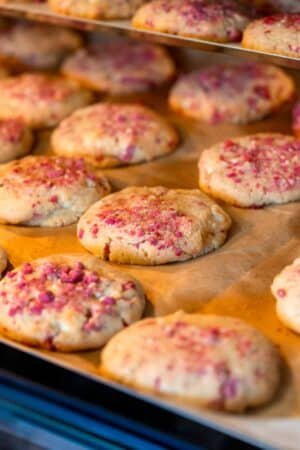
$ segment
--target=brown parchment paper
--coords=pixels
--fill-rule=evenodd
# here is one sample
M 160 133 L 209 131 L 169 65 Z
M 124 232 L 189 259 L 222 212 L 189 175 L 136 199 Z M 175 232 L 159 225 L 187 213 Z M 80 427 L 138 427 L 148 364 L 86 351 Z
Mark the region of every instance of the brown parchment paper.
M 233 225 L 226 244 L 216 252 L 189 262 L 152 267 L 132 266 L 117 266 L 122 270 L 132 274 L 143 284 L 149 303 L 146 314 L 164 315 L 180 309 L 190 312 L 198 312 L 233 315 L 243 318 L 265 332 L 280 348 L 286 362 L 282 380 L 282 388 L 272 403 L 266 407 L 241 416 L 216 414 L 201 410 L 196 410 L 184 405 L 163 402 L 164 406 L 179 408 L 179 412 L 202 422 L 207 421 L 217 427 L 222 428 L 247 440 L 256 440 L 263 446 L 284 449 L 300 449 L 300 337 L 290 332 L 276 319 L 273 299 L 269 289 L 273 276 L 300 254 L 300 202 L 261 209 L 246 210 L 224 206 L 233 219 Z M 174 123 L 181 132 L 182 143 L 178 151 L 169 157 L 160 159 L 152 163 L 104 171 L 116 190 L 129 185 L 162 185 L 175 188 L 197 188 L 197 160 L 201 150 L 225 138 L 267 131 L 290 132 L 290 106 L 264 120 L 245 126 L 222 125 L 218 126 L 199 125 L 168 112 L 165 100 L 166 92 L 158 92 L 131 99 L 156 107 Z M 0 226 L 0 245 L 8 252 L 10 263 L 14 266 L 31 259 L 61 252 L 85 252 L 76 239 L 75 225 L 59 229 Z M 95 379 L 104 383 L 97 370 L 101 351 L 66 354 L 42 351 L 21 346 L 2 337 L 1 341 Z M 49 144 L 49 132 L 40 133 L 34 153 L 52 153 Z M 189 66 L 205 64 L 214 60 L 207 55 L 200 57 L 184 52 L 184 66 L 189 61 Z M 161 399 L 155 398 L 155 402 L 162 403 Z M 177 57 L 182 59 L 182 54 Z

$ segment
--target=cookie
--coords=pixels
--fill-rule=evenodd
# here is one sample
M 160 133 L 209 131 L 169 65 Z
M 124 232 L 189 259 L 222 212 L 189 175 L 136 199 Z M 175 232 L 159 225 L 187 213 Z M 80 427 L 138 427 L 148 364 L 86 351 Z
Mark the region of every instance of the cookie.
M 167 33 L 221 42 L 229 42 L 240 41 L 244 29 L 250 20 L 249 14 L 244 6 L 233 0 L 220 0 L 216 2 L 212 0 L 155 0 L 145 4 L 139 9 L 134 16 L 132 24 L 136 28 L 150 30 Z
M 231 224 L 229 216 L 213 201 L 197 190 L 169 189 L 162 187 L 130 187 L 109 196 L 93 205 L 81 218 L 78 224 L 78 237 L 82 245 L 88 250 L 101 258 L 112 262 L 148 265 L 163 264 L 178 261 L 184 261 L 212 251 L 222 245 L 226 238 L 227 232 Z
M 159 318 L 149 318 L 138 322 L 114 336 L 104 349 L 101 359 L 101 369 L 105 374 L 122 383 L 161 395 L 171 396 L 201 406 L 235 412 L 241 412 L 247 408 L 260 406 L 271 400 L 279 385 L 280 377 L 280 359 L 273 345 L 257 330 L 238 319 L 228 317 L 193 314 L 186 314 L 181 312 Z
M 279 318 L 287 327 L 300 334 L 300 258 L 297 258 L 292 264 L 284 268 L 274 279 L 271 288 L 272 293 L 276 299 L 276 312 Z
M 62 73 L 66 76 L 77 81 L 88 88 L 98 91 L 113 94 L 126 94 L 142 92 L 146 91 L 163 84 L 170 80 L 175 74 L 175 65 L 165 49 L 159 46 L 146 43 L 125 40 L 121 41 L 119 40 L 95 44 L 86 48 L 80 49 L 68 58 L 66 60 L 62 67 Z
M 81 255 L 55 255 L 25 263 L 7 274 L 0 282 L 0 331 L 6 336 L 22 343 L 53 350 L 68 351 L 88 350 L 101 347 L 117 332 L 141 317 L 145 302 L 143 292 L 137 281 L 121 272 L 101 263 L 96 257 Z
M 18 68 L 41 69 L 48 69 L 55 68 L 62 60 L 67 53 L 76 50 L 82 43 L 80 36 L 76 32 L 60 27 L 50 26 L 50 25 L 25 22 L 9 22 L 7 25 L 0 28 L 0 60 Z
M 260 19 L 254 21 L 248 25 L 244 32 L 242 43 L 243 47 L 260 51 L 284 55 L 289 57 L 300 58 L 300 14 L 294 14 L 281 14 L 270 16 Z
M 0 120 L 0 164 L 5 163 L 25 155 L 30 152 L 33 142 L 33 135 L 30 129 L 26 126 L 22 120 L 17 118 L 15 119 L 8 119 Z
M 259 207 L 270 204 L 280 204 L 300 200 L 300 142 L 291 136 L 274 133 L 267 133 L 226 140 L 206 150 L 201 154 L 199 162 L 199 176 L 200 186 L 202 190 L 224 201 L 240 207 Z
M 0 89 L 1 93 L 0 100 L 0 118 L 3 119 L 21 117 L 26 124 L 32 128 L 38 128 L 55 126 L 63 119 L 75 110 L 88 104 L 92 101 L 92 94 L 86 90 L 79 88 L 77 84 L 62 78 L 40 74 L 24 74 L 15 77 L 11 77 L 0 80 Z
M 140 5 L 141 6 L 146 0 L 114 0 L 112 1 L 106 0 L 48 0 L 49 7 L 54 11 L 61 14 L 90 19 L 123 19 L 130 18 Z
M 172 109 L 192 118 L 213 124 L 222 122 L 241 123 L 246 123 L 260 119 L 276 109 L 295 95 L 295 87 L 292 78 L 285 74 L 280 68 L 270 65 L 248 62 L 244 62 L 234 65 L 215 65 L 195 71 L 181 77 L 175 84 L 170 92 L 169 103 Z
M 140 105 L 102 103 L 78 110 L 62 122 L 52 135 L 52 146 L 56 154 L 68 156 L 83 156 L 95 165 L 102 167 L 108 167 L 149 161 L 174 151 L 178 142 L 178 136 L 175 130 L 165 120 L 152 110 Z
M 295 136 L 299 138 L 300 138 L 300 101 L 298 101 L 295 105 L 292 112 L 292 128 Z
M 81 158 L 73 158 L 38 156 L 30 156 L 20 160 L 11 162 L 0 167 L 0 219 L 1 223 L 20 224 L 30 226 L 41 226 L 58 227 L 73 223 L 94 203 L 109 192 L 110 188 L 106 178 L 96 174 Z

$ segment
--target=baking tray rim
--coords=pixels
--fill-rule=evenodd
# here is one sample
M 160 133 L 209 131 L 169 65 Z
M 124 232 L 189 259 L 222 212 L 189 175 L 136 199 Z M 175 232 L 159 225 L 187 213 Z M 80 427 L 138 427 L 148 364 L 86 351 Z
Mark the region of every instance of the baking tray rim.
M 12 2 L 8 4 L 0 4 L 0 14 L 11 16 L 20 16 L 27 19 L 58 24 L 81 29 L 88 32 L 97 31 L 110 31 L 128 34 L 132 36 L 172 46 L 197 48 L 204 51 L 216 53 L 217 52 L 234 55 L 238 55 L 258 59 L 270 63 L 282 65 L 287 67 L 300 69 L 300 57 L 296 58 L 269 52 L 265 52 L 258 50 L 243 48 L 239 43 L 223 43 L 182 36 L 160 32 L 149 30 L 138 29 L 131 26 L 130 21 L 126 20 L 94 20 L 58 14 L 50 10 L 47 5 L 39 4 L 22 4 Z
M 215 419 L 223 413 L 211 413 L 207 410 L 200 408 L 195 412 L 187 407 L 182 407 L 171 399 L 163 398 L 128 387 L 110 379 L 104 377 L 99 374 L 87 371 L 82 368 L 75 367 L 66 361 L 62 360 L 57 360 L 45 351 L 41 351 L 33 347 L 29 347 L 10 340 L 0 334 L 0 343 L 15 350 L 22 352 L 38 359 L 59 367 L 67 372 L 74 373 L 78 375 L 132 397 L 139 401 L 147 403 L 148 402 L 157 407 L 174 413 L 188 420 L 191 420 L 200 425 L 209 427 L 212 430 L 216 430 L 233 438 L 265 450 L 279 450 L 279 447 L 275 447 L 254 436 L 230 427 L 230 425 L 224 425 Z M 238 417 L 235 413 L 234 418 Z M 241 419 L 245 418 L 241 415 Z

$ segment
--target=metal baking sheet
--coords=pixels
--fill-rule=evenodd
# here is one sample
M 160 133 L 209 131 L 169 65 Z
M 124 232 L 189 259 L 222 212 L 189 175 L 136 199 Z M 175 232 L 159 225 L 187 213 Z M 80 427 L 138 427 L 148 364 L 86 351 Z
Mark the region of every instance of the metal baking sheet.
M 73 17 L 60 15 L 51 11 L 46 4 L 35 4 L 30 2 L 18 4 L 10 1 L 8 4 L 0 4 L 0 14 L 15 17 L 21 17 L 33 20 L 58 24 L 77 28 L 82 30 L 89 31 L 116 32 L 129 35 L 134 38 L 143 39 L 168 45 L 173 46 L 196 48 L 203 51 L 224 53 L 236 56 L 244 56 L 280 65 L 300 69 L 300 58 L 293 58 L 265 52 L 242 48 L 240 44 L 231 43 L 227 44 L 217 43 L 209 41 L 169 34 L 144 30 L 138 30 L 133 28 L 129 21 L 123 20 L 113 21 L 89 20 Z
M 155 403 L 159 406 L 174 410 L 179 414 L 215 428 L 265 449 L 298 450 L 300 439 L 299 419 L 300 415 L 300 337 L 292 333 L 282 326 L 276 317 L 274 303 L 269 287 L 273 276 L 285 265 L 300 253 L 299 232 L 300 202 L 251 210 L 224 206 L 233 219 L 233 226 L 228 239 L 224 246 L 215 252 L 188 262 L 152 267 L 123 265 L 118 267 L 139 279 L 144 287 L 148 301 L 146 314 L 163 315 L 182 309 L 189 312 L 224 314 L 240 317 L 259 328 L 279 346 L 285 362 L 280 390 L 272 402 L 264 407 L 241 415 L 214 413 L 158 396 L 153 396 L 124 387 L 102 377 L 98 370 L 101 351 L 81 352 L 70 354 L 43 351 L 23 346 L 1 336 L 0 341 L 104 384 L 109 384 L 132 395 Z M 290 132 L 290 104 L 264 120 L 244 126 L 227 125 L 212 126 L 191 121 L 169 111 L 166 103 L 167 89 L 133 97 L 127 100 L 138 101 L 155 108 L 168 118 L 179 129 L 181 136 L 181 145 L 173 155 L 145 164 L 105 170 L 114 188 L 119 189 L 129 185 L 163 185 L 173 188 L 197 188 L 197 160 L 201 150 L 226 138 L 261 132 Z M 70 252 L 85 253 L 76 238 L 75 226 L 57 228 L 38 228 L 6 226 L 0 227 L 0 244 L 8 253 L 10 262 L 14 267 L 25 261 L 55 253 Z M 177 58 L 183 71 L 226 58 L 190 50 L 178 50 Z M 38 154 L 51 153 L 49 142 L 49 131 L 39 133 L 34 153 Z

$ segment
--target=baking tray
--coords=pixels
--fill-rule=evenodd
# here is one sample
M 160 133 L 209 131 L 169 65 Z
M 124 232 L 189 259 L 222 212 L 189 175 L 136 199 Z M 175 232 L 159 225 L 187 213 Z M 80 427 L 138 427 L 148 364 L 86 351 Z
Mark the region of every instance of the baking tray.
M 300 413 L 300 338 L 281 325 L 275 314 L 274 302 L 269 289 L 273 276 L 300 253 L 300 229 L 299 225 L 300 203 L 292 203 L 287 205 L 273 206 L 263 209 L 242 209 L 224 206 L 233 219 L 233 226 L 228 239 L 224 246 L 217 251 L 189 262 L 152 267 L 138 266 L 117 266 L 139 279 L 144 287 L 148 301 L 146 315 L 163 315 L 182 309 L 188 312 L 199 312 L 231 315 L 243 318 L 261 330 L 279 346 L 286 362 L 282 376 L 282 386 L 275 399 L 268 406 L 240 415 L 213 413 L 163 398 L 146 394 L 119 385 L 100 376 L 97 370 L 101 351 L 67 354 L 44 351 L 23 346 L 1 337 L 0 341 L 10 346 L 130 395 L 175 412 L 181 416 L 211 427 L 263 448 L 299 450 L 300 437 L 299 417 Z M 201 150 L 223 139 L 259 132 L 290 132 L 290 105 L 262 121 L 243 126 L 228 125 L 210 126 L 187 120 L 168 110 L 166 102 L 167 89 L 131 97 L 129 101 L 138 101 L 154 107 L 173 122 L 181 134 L 181 147 L 171 156 L 159 159 L 147 164 L 104 170 L 116 190 L 129 185 L 163 185 L 173 188 L 197 188 L 197 160 Z M 0 227 L 0 243 L 8 252 L 10 262 L 14 267 L 25 261 L 55 253 L 68 252 L 85 252 L 76 239 L 75 226 L 53 229 L 6 226 Z M 178 50 L 177 58 L 181 61 L 183 70 L 215 62 L 221 63 L 223 59 L 212 54 L 201 55 L 196 51 Z M 39 134 L 34 152 L 38 154 L 51 153 L 48 130 Z
M 186 37 L 146 30 L 139 30 L 135 29 L 131 26 L 130 21 L 124 20 L 109 20 L 105 21 L 97 20 L 89 20 L 68 16 L 60 15 L 53 12 L 48 8 L 47 4 L 36 4 L 28 2 L 26 3 L 19 3 L 10 2 L 7 4 L 0 4 L 0 14 L 15 17 L 23 17 L 23 18 L 73 27 L 87 31 L 93 31 L 116 32 L 129 35 L 134 38 L 148 40 L 172 46 L 187 47 L 196 48 L 203 51 L 212 52 L 218 52 L 262 60 L 267 62 L 300 69 L 300 58 L 293 58 L 272 53 L 242 48 L 240 44 L 230 43 L 226 44 Z

